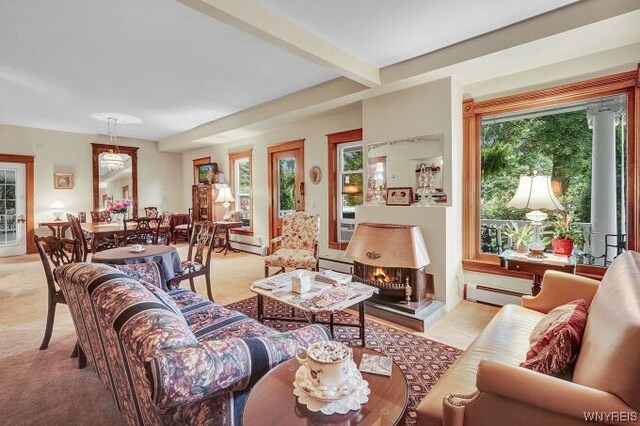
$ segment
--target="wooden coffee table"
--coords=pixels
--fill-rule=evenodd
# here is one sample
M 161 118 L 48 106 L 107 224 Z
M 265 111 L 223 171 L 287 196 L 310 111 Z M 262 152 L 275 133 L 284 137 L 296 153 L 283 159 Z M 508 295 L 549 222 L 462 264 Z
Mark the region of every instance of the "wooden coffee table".
M 361 424 L 372 425 L 397 425 L 403 417 L 408 401 L 408 390 L 406 380 L 400 368 L 393 362 L 391 377 L 362 373 L 364 379 L 368 381 L 371 392 L 369 396 L 369 401 L 358 410 L 354 410 L 345 414 L 325 415 L 319 412 L 311 412 L 304 405 L 297 403 L 297 398 L 293 393 L 293 380 L 300 363 L 294 357 L 269 371 L 252 389 L 247 400 L 243 415 L 244 425 L 276 426 L 287 425 Z M 378 352 L 365 348 L 353 347 L 354 361 L 358 366 L 363 353 L 379 354 Z

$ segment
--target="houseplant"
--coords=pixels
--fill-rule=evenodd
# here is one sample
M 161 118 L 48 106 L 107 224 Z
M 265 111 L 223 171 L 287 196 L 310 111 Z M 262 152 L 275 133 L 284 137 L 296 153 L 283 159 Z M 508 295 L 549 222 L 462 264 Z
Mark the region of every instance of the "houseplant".
M 557 255 L 568 256 L 572 254 L 574 246 L 584 247 L 585 237 L 583 228 L 573 223 L 573 217 L 563 211 L 562 214 L 556 216 L 555 220 L 550 222 L 545 231 L 545 235 L 551 236 L 551 244 L 553 252 Z
M 527 245 L 530 243 L 533 236 L 533 229 L 531 225 L 527 223 L 519 226 L 516 222 L 511 222 L 505 226 L 503 231 L 508 238 L 512 241 L 512 247 L 515 251 L 523 253 L 528 251 Z
M 127 213 L 129 208 L 132 204 L 131 200 L 127 199 L 119 199 L 121 200 L 116 200 L 112 202 L 109 206 L 108 210 L 113 213 L 115 218 L 116 222 L 121 223 Z

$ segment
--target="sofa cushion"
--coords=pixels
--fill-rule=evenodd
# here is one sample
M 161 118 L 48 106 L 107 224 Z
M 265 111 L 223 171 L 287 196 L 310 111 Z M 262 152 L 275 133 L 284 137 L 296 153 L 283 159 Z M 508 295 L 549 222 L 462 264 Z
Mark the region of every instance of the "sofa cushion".
M 501 309 L 470 346 L 429 392 L 417 408 L 418 424 L 423 425 L 442 425 L 443 411 L 443 400 L 446 394 L 450 393 L 463 394 L 470 394 L 476 391 L 476 375 L 479 362 L 484 359 L 517 366 L 524 360 L 530 344 L 529 338 L 533 329 L 544 316 L 544 314 L 514 305 L 506 305 Z
M 577 354 L 579 349 L 587 318 L 587 306 L 584 300 L 578 300 L 560 306 L 551 310 L 535 327 L 530 338 L 531 346 L 527 354 L 527 359 L 520 366 L 545 374 L 558 376 L 566 369 Z
M 197 338 L 201 341 L 209 339 L 213 340 L 231 338 L 245 338 L 258 337 L 279 334 L 276 330 L 269 328 L 239 312 L 228 309 L 185 289 L 179 289 L 168 293 L 180 308 L 187 323 Z
M 640 379 L 640 254 L 636 252 L 626 252 L 616 258 L 605 274 L 591 305 L 580 351 L 577 358 L 573 381 L 579 384 L 615 394 L 636 411 L 640 411 L 640 393 L 638 385 Z

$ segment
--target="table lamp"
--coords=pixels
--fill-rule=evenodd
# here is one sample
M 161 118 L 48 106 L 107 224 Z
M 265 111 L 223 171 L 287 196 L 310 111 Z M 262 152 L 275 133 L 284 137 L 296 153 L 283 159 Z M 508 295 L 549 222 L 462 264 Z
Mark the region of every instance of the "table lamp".
M 55 218 L 55 221 L 62 221 L 61 217 L 64 213 L 65 204 L 60 201 L 61 200 L 57 200 L 52 203 L 50 207 L 50 208 L 54 210 L 52 212 Z
M 544 244 L 541 239 L 541 228 L 543 223 L 549 215 L 539 210 L 557 211 L 565 209 L 555 196 L 552 189 L 551 176 L 537 175 L 536 171 L 532 176 L 521 176 L 518 187 L 514 196 L 505 206 L 509 208 L 533 210 L 525 215 L 528 220 L 530 220 L 534 229 L 534 240 L 529 246 L 530 253 L 529 256 L 539 258 L 544 257 Z
M 229 220 L 229 209 L 230 203 L 235 201 L 230 189 L 227 185 L 219 188 L 218 194 L 214 202 L 222 203 L 224 210 L 224 220 Z

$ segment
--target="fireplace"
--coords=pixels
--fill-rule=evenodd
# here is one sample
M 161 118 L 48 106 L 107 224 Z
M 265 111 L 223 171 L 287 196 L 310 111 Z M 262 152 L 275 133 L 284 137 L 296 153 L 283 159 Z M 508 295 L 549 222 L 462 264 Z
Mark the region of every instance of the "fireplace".
M 379 294 L 374 296 L 375 300 L 380 303 L 397 309 L 415 314 L 428 305 L 432 300 L 434 295 L 433 276 L 426 273 L 425 268 L 429 263 L 428 255 L 420 229 L 416 226 L 406 225 L 396 225 L 369 223 L 360 223 L 357 227 L 345 254 L 354 260 L 353 276 L 355 280 L 380 288 Z

